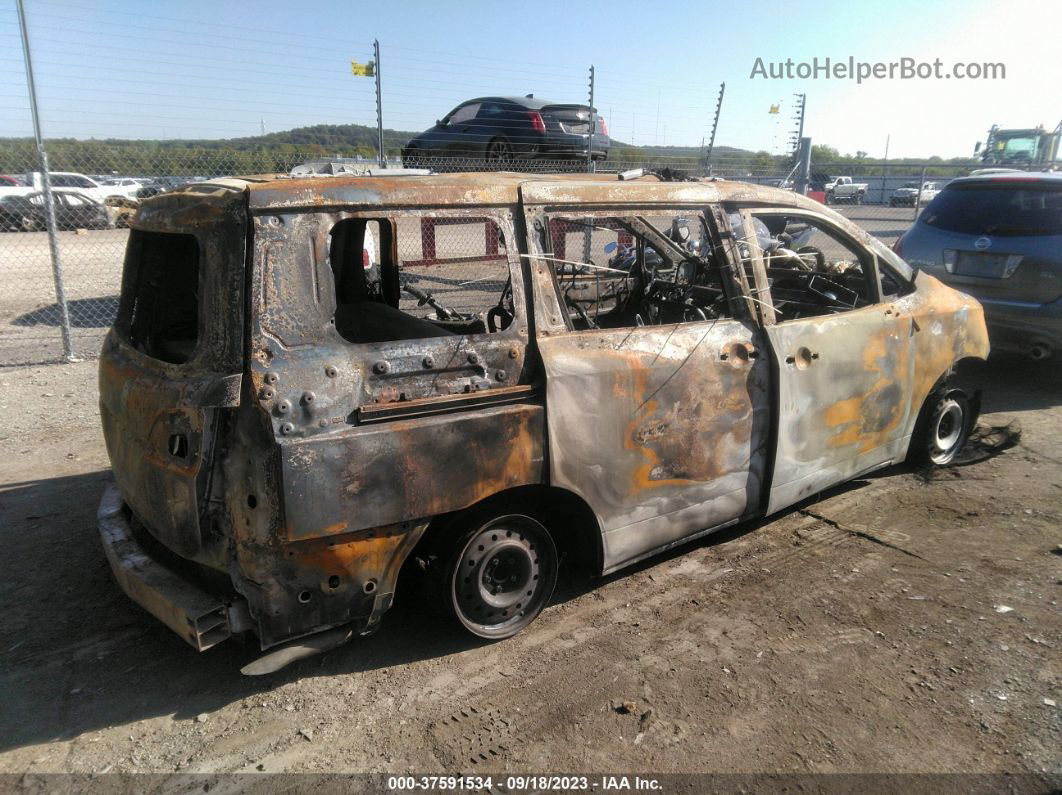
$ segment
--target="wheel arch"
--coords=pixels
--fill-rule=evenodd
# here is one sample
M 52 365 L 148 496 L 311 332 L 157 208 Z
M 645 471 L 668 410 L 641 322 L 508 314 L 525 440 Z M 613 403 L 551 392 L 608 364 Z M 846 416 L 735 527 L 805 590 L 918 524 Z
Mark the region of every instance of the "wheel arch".
M 542 484 L 533 484 L 511 488 L 494 494 L 461 510 L 437 516 L 431 520 L 424 534 L 408 558 L 427 560 L 447 550 L 459 533 L 476 517 L 509 512 L 525 514 L 541 522 L 551 534 L 562 559 L 571 559 L 580 567 L 596 575 L 601 573 L 603 566 L 603 545 L 600 524 L 592 509 L 580 496 L 564 488 Z
M 948 387 L 948 382 L 961 362 L 983 361 L 983 357 L 971 353 L 956 360 L 938 376 L 927 391 L 923 394 L 912 396 L 911 411 L 906 444 L 900 452 L 899 460 L 909 460 L 912 452 L 911 445 L 916 442 L 927 421 L 927 408 L 935 395 L 942 394 Z M 980 411 L 980 389 L 969 397 L 974 411 L 971 421 L 975 424 Z

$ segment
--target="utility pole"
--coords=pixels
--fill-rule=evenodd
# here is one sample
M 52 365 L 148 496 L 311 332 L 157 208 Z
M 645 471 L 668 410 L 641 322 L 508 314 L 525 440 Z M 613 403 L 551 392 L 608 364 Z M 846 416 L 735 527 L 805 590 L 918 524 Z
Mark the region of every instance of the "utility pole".
M 804 137 L 804 126 L 806 103 L 806 94 L 795 94 L 796 100 L 796 106 L 792 120 L 796 123 L 796 128 L 791 135 L 790 140 L 794 157 L 798 155 L 801 142 Z
M 595 69 L 593 65 L 589 66 L 589 132 L 587 142 L 587 171 L 592 172 L 596 171 L 593 159 L 593 142 L 596 130 L 596 113 L 594 104 L 595 82 Z
M 715 112 L 708 145 L 704 158 L 704 166 L 705 176 L 711 176 L 711 158 L 723 101 L 725 90 L 725 82 L 721 82 Z
M 376 98 L 378 145 L 379 163 L 381 168 L 386 168 L 387 164 L 384 146 L 384 140 L 382 116 L 381 66 L 380 65 L 380 48 L 378 40 L 374 40 L 374 67 Z
M 881 189 L 879 198 L 879 202 L 883 202 L 884 198 L 887 168 L 886 164 L 888 156 L 889 146 L 891 137 L 891 133 L 887 135 L 884 157 L 882 164 L 882 172 Z
M 49 173 L 48 160 L 41 132 L 31 54 L 23 0 L 17 0 L 17 9 L 21 35 L 34 134 L 40 162 L 42 188 L 44 193 L 47 226 L 57 306 L 59 310 L 64 360 L 68 362 L 77 361 L 73 348 L 70 318 L 63 280 L 61 257 L 57 231 L 54 202 Z

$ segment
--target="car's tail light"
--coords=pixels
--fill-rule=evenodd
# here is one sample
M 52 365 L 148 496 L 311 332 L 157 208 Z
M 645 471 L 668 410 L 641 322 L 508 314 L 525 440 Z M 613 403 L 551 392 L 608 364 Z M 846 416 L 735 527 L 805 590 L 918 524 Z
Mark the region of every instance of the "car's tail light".
M 534 111 L 529 111 L 527 115 L 531 122 L 532 127 L 535 131 L 543 133 L 546 132 L 545 124 L 541 113 Z
M 371 267 L 371 262 L 369 253 L 367 249 L 363 248 L 363 266 L 366 270 Z
M 957 260 L 957 251 L 952 249 L 943 249 L 943 264 L 946 272 L 954 274 Z
M 902 235 L 892 244 L 892 249 L 897 255 L 902 257 L 902 243 L 903 237 Z
M 600 134 L 605 136 L 609 136 L 608 128 L 606 123 L 604 117 L 598 115 L 598 129 Z

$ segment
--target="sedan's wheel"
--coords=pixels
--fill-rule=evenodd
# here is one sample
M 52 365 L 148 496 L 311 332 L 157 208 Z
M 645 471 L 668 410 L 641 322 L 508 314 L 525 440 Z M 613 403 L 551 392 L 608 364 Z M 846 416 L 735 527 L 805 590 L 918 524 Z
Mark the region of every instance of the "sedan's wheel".
M 23 216 L 20 220 L 20 228 L 26 232 L 32 232 L 37 230 L 37 222 L 30 216 Z
M 507 141 L 500 139 L 494 139 L 489 143 L 486 154 L 488 162 L 493 165 L 506 165 L 512 162 L 513 158 L 513 153 L 510 145 Z
M 931 463 L 938 466 L 946 466 L 952 462 L 967 441 L 971 423 L 970 402 L 962 390 L 955 389 L 933 394 L 927 401 L 917 424 L 909 458 L 912 463 Z
M 471 633 L 482 638 L 501 639 L 513 636 L 533 621 L 547 604 L 556 583 L 558 560 L 556 548 L 549 533 L 543 525 L 528 516 L 514 514 L 500 516 L 482 524 L 461 538 L 445 572 L 445 581 L 448 587 L 449 606 L 458 622 Z

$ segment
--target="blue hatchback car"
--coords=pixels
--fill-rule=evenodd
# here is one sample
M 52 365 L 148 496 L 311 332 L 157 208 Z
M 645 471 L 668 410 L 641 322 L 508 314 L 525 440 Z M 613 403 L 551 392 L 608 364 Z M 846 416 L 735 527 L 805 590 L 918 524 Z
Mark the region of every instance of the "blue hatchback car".
M 1011 172 L 972 176 L 954 180 L 930 202 L 917 220 L 893 247 L 911 266 L 928 271 L 944 282 L 977 298 L 983 305 L 993 350 L 1019 351 L 1041 360 L 1062 350 L 1062 174 Z

